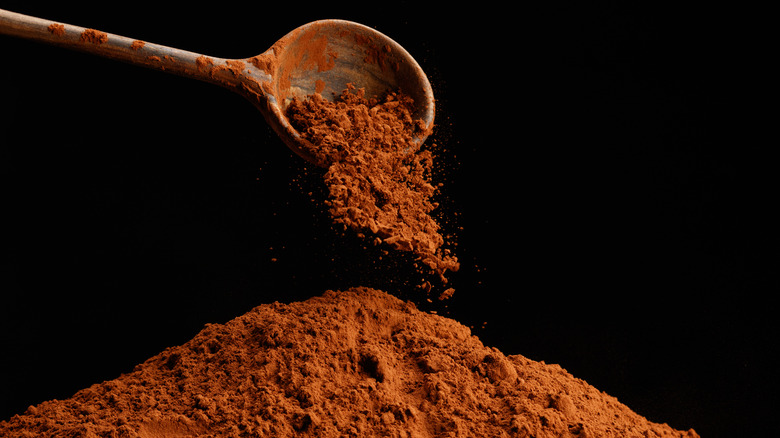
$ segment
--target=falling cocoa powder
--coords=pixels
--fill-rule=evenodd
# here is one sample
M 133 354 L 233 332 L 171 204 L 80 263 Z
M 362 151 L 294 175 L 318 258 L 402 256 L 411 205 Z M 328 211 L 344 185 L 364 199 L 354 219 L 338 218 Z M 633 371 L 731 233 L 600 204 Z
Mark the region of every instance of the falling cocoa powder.
M 424 150 L 413 140 L 425 130 L 421 121 L 412 119 L 414 101 L 400 92 L 389 92 L 377 98 L 366 98 L 363 91 L 351 85 L 331 103 L 317 93 L 304 99 L 294 98 L 286 111 L 291 124 L 316 148 L 312 152 L 330 164 L 324 178 L 329 190 L 329 210 L 335 222 L 355 231 L 375 236 L 376 240 L 397 250 L 413 252 L 424 265 L 431 269 L 446 283 L 445 272 L 459 270 L 458 259 L 447 250 L 438 224 L 430 214 L 438 205 L 432 200 L 437 188 L 431 183 L 432 154 L 428 149 Z
M 699 437 L 695 430 L 679 431 L 666 424 L 653 423 L 618 401 L 557 366 L 505 353 L 484 345 L 468 328 L 453 320 L 420 311 L 414 305 L 375 289 L 355 288 L 341 292 L 331 291 L 302 302 L 264 304 L 224 324 L 210 324 L 184 345 L 170 347 L 113 380 L 95 384 L 66 399 L 46 401 L 0 423 L 0 435 L 7 438 L 56 437 L 194 438 L 199 437 L 409 437 L 610 437 L 614 438 Z

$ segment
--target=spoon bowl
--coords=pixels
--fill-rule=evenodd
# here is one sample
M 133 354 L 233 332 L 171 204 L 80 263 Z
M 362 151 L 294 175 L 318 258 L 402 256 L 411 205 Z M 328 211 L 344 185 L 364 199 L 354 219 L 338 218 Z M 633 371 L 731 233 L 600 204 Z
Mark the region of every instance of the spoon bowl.
M 401 91 L 412 98 L 415 104 L 413 118 L 421 120 L 425 128 L 415 140 L 416 146 L 422 144 L 433 126 L 435 107 L 431 85 L 420 66 L 404 48 L 381 32 L 359 23 L 335 19 L 317 20 L 294 29 L 261 54 L 246 59 L 226 59 L 213 57 L 91 29 L 28 16 L 0 9 L 0 33 L 56 45 L 216 84 L 232 90 L 248 98 L 261 112 L 268 123 L 290 149 L 303 158 L 319 166 L 329 165 L 316 151 L 316 147 L 307 141 L 290 123 L 285 114 L 286 109 L 293 98 L 302 98 L 317 93 L 330 100 L 347 88 L 348 84 L 365 90 L 366 97 L 376 97 L 387 91 Z
M 302 98 L 317 93 L 330 100 L 351 84 L 364 89 L 367 97 L 376 97 L 389 90 L 401 90 L 415 101 L 413 118 L 421 120 L 427 128 L 422 132 L 429 132 L 433 124 L 435 112 L 433 93 L 428 79 L 418 64 L 402 46 L 383 34 L 369 27 L 349 21 L 332 19 L 316 21 L 297 28 L 285 36 L 263 54 L 249 60 L 255 65 L 268 66 L 260 69 L 270 73 L 272 80 L 265 99 L 271 106 L 270 110 L 275 116 L 269 121 L 285 143 L 294 150 L 304 146 L 304 154 L 313 148 L 290 124 L 284 114 L 287 107 L 293 98 Z M 424 134 L 414 140 L 420 145 L 428 134 Z M 312 157 L 304 157 L 312 161 L 317 161 Z

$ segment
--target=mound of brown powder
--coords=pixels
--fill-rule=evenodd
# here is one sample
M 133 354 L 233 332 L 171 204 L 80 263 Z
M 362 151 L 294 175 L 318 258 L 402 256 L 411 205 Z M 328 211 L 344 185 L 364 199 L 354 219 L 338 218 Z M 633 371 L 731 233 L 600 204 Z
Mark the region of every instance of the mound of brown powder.
M 459 267 L 457 260 L 444 245 L 439 225 L 430 214 L 438 205 L 431 200 L 436 190 L 431 180 L 432 156 L 430 150 L 421 150 L 412 140 L 424 130 L 421 122 L 412 118 L 414 103 L 411 98 L 398 92 L 390 92 L 379 98 L 366 99 L 363 89 L 356 90 L 351 85 L 332 103 L 316 93 L 304 99 L 294 99 L 288 109 L 287 115 L 293 126 L 317 148 L 316 153 L 331 164 L 324 178 L 329 190 L 329 210 L 335 222 L 359 233 L 374 235 L 377 243 L 384 243 L 394 249 L 413 252 L 425 266 L 429 267 L 446 283 L 445 271 L 457 271 Z
M 208 325 L 189 342 L 163 351 L 117 379 L 90 386 L 66 400 L 48 400 L 0 424 L 1 437 L 108 437 L 131 438 L 174 437 L 554 437 L 699 437 L 693 430 L 681 431 L 647 420 L 616 400 L 556 366 L 533 361 L 518 355 L 510 356 L 482 344 L 466 327 L 453 320 L 419 311 L 415 306 L 378 290 L 358 288 L 341 292 L 331 291 L 303 302 L 262 305 L 228 323 Z

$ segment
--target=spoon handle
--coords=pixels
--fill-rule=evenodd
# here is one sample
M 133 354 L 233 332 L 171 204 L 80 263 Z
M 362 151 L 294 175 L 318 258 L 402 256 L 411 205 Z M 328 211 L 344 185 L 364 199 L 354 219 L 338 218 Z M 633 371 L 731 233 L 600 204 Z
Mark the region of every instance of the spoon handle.
M 230 68 L 233 61 L 219 58 L 209 57 L 200 54 L 112 34 L 92 29 L 52 21 L 0 9 L 0 34 L 23 38 L 85 52 L 116 60 L 197 79 L 229 87 L 240 87 L 242 78 Z

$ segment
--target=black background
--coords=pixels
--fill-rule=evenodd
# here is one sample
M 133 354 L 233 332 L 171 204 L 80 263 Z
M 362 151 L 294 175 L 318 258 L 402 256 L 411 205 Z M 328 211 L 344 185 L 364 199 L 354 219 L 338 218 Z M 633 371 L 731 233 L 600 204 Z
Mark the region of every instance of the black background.
M 469 325 L 487 346 L 561 366 L 650 419 L 682 429 L 695 428 L 703 437 L 758 436 L 771 430 L 775 341 L 774 310 L 766 297 L 777 291 L 776 246 L 770 214 L 773 170 L 768 151 L 776 146 L 755 134 L 769 119 L 754 105 L 767 99 L 760 68 L 761 12 L 704 6 L 565 5 L 509 8 L 496 4 L 428 6 L 419 2 L 314 4 L 293 2 L 253 9 L 227 2 L 181 7 L 138 0 L 131 5 L 96 2 L 41 4 L 2 1 L 1 8 L 220 57 L 243 58 L 259 54 L 293 28 L 320 18 L 344 18 L 374 27 L 406 47 L 429 75 L 437 98 L 437 130 L 429 141 L 440 146 L 441 216 L 447 232 L 456 233 L 462 270 L 450 278 L 457 293 L 447 304 L 430 304 L 412 287 L 419 279 L 402 256 L 375 261 L 378 252 L 330 228 L 317 173 L 286 149 L 247 100 L 215 86 L 31 42 L 0 37 L 0 174 L 2 178 L 2 269 L 0 418 L 7 418 L 47 399 L 68 397 L 88 385 L 117 377 L 166 347 L 186 342 L 206 323 L 224 322 L 266 302 L 301 300 L 328 290 L 360 285 L 379 287 Z

